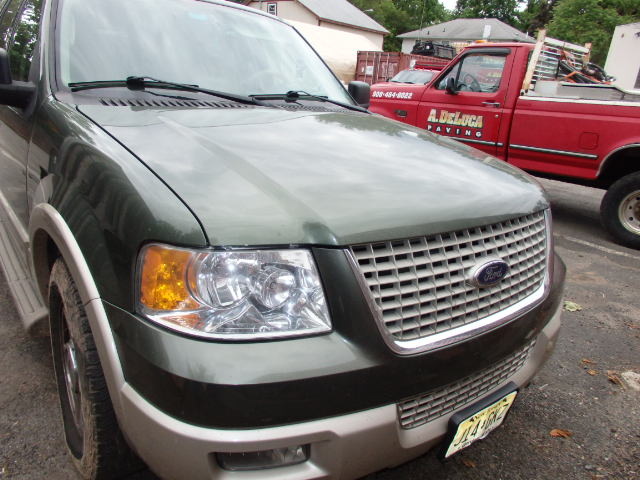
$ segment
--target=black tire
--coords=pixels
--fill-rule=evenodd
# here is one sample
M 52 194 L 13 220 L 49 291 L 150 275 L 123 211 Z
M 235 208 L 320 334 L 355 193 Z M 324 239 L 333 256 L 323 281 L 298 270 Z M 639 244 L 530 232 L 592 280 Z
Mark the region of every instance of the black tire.
M 49 281 L 50 325 L 53 360 L 60 401 L 65 437 L 68 450 L 83 479 L 92 480 L 121 478 L 144 467 L 142 463 L 129 448 L 120 431 L 112 405 L 87 316 L 76 286 L 64 262 L 59 258 L 54 264 Z
M 619 244 L 636 249 L 640 249 L 640 171 L 621 178 L 611 185 L 603 198 L 600 209 L 602 222 L 605 228 Z

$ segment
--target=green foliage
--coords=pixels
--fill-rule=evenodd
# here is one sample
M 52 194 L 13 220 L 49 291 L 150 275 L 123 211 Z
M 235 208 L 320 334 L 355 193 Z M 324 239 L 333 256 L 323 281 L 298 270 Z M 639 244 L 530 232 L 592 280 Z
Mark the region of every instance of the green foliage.
M 528 0 L 526 8 L 518 14 L 519 20 L 518 28 L 531 36 L 535 36 L 536 32 L 541 29 L 546 27 L 549 23 L 552 17 L 552 11 L 558 0 Z
M 637 21 L 640 17 L 640 0 L 609 0 L 604 2 L 604 4 L 615 9 L 620 16 L 631 18 L 631 22 Z
M 437 0 L 348 0 L 354 5 L 365 12 L 389 31 L 391 35 L 385 36 L 384 51 L 395 51 L 400 50 L 402 41 L 396 36 L 425 26 L 447 20 L 449 15 L 443 5 Z
M 592 43 L 592 61 L 602 65 L 606 59 L 610 42 L 616 25 L 631 23 L 640 20 L 640 0 L 559 0 L 557 5 L 553 10 L 553 17 L 548 27 L 548 35 L 562 40 L 577 44 Z
M 9 54 L 12 77 L 14 80 L 25 81 L 28 79 L 29 72 L 36 44 L 40 17 L 42 0 L 31 0 L 25 4 L 24 9 L 21 14 L 14 34 L 13 41 Z
M 517 10 L 520 0 L 458 0 L 456 5 L 455 16 L 458 18 L 496 18 L 510 25 L 518 27 L 518 19 Z

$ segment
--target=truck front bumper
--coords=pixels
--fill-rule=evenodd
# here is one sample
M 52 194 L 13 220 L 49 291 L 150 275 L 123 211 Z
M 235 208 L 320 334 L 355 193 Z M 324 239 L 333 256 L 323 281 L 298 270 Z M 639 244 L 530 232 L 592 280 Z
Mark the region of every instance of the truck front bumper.
M 239 430 L 206 428 L 192 425 L 171 417 L 148 402 L 125 382 L 119 392 L 118 405 L 120 424 L 130 443 L 152 470 L 165 479 L 209 479 L 228 480 L 277 479 L 281 480 L 334 478 L 339 479 L 357 478 L 372 472 L 401 464 L 426 452 L 442 441 L 447 432 L 449 418 L 464 407 L 421 426 L 408 430 L 400 428 L 397 405 L 393 404 L 345 415 L 275 427 Z M 299 445 L 310 445 L 310 459 L 301 464 L 264 470 L 244 471 L 228 471 L 221 468 L 216 459 L 216 452 L 254 452 Z M 518 387 L 526 386 L 553 350 L 560 328 L 561 301 L 551 319 L 540 333 L 524 365 L 516 373 L 492 390 L 487 395 L 513 381 Z

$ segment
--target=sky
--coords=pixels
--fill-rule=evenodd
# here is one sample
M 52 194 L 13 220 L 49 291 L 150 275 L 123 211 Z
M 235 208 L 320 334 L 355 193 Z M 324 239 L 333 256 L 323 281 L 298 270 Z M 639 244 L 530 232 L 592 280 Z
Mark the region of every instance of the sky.
M 446 9 L 451 10 L 455 9 L 455 8 L 457 1 L 458 0 L 440 0 L 440 4 L 441 2 L 445 7 Z

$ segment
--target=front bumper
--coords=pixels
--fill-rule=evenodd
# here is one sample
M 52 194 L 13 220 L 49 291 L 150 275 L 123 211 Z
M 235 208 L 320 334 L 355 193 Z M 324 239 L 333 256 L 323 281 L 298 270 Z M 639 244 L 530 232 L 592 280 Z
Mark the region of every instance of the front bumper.
M 178 420 L 156 408 L 133 389 L 129 384 L 125 383 L 119 392 L 118 409 L 120 424 L 130 443 L 154 472 L 166 479 L 215 479 L 223 480 L 282 479 L 347 479 L 356 478 L 381 469 L 397 465 L 423 454 L 441 441 L 446 433 L 449 419 L 455 412 L 436 419 L 425 425 L 409 430 L 400 429 L 396 403 L 351 414 L 281 426 L 246 430 L 218 429 L 195 426 Z M 266 470 L 239 472 L 226 471 L 220 468 L 215 457 L 215 452 L 247 452 L 310 444 L 310 459 L 302 464 Z M 521 387 L 526 385 L 546 360 L 553 349 L 559 332 L 561 307 L 560 302 L 550 320 L 538 335 L 536 343 L 523 367 L 493 391 L 497 390 L 510 381 Z
M 343 251 L 319 248 L 316 254 L 330 305 L 334 330 L 329 334 L 284 341 L 244 342 L 212 342 L 176 334 L 103 301 L 109 329 L 115 344 L 115 366 L 121 373 L 124 381 L 147 401 L 166 414 L 184 423 L 207 428 L 229 430 L 259 429 L 303 423 L 375 409 L 443 387 L 492 366 L 508 357 L 538 336 L 561 302 L 564 267 L 556 257 L 549 294 L 541 304 L 493 330 L 447 347 L 410 355 L 399 355 L 392 352 L 374 326 L 376 321 Z

